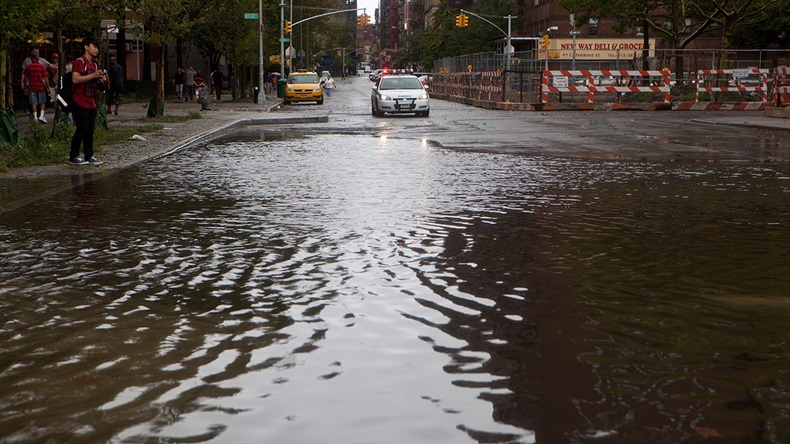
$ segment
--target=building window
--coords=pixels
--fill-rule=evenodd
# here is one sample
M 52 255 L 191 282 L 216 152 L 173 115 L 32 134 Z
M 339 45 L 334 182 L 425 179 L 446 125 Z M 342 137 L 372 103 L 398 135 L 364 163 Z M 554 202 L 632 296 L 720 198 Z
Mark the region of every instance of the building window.
M 691 33 L 692 19 L 688 18 L 687 17 L 684 21 L 685 26 L 683 32 L 685 34 L 689 34 Z
M 144 47 L 144 43 L 140 40 L 134 39 L 136 40 L 127 40 L 126 44 L 128 49 L 128 51 L 143 51 Z
M 596 37 L 599 35 L 598 24 L 598 19 L 592 18 L 590 18 L 588 24 L 588 36 L 592 37 Z
M 641 37 L 644 36 L 643 27 L 639 26 L 641 27 L 636 27 L 636 35 L 637 37 Z

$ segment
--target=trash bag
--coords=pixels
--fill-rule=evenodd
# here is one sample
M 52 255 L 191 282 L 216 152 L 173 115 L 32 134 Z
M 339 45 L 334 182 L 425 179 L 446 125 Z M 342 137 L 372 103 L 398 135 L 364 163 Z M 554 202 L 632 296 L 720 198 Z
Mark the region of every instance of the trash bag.
M 0 145 L 5 144 L 18 144 L 20 141 L 18 130 L 18 117 L 10 107 L 4 110 L 0 115 Z
M 148 108 L 147 114 L 147 118 L 155 118 L 164 115 L 164 101 L 159 101 L 155 94 L 151 99 Z

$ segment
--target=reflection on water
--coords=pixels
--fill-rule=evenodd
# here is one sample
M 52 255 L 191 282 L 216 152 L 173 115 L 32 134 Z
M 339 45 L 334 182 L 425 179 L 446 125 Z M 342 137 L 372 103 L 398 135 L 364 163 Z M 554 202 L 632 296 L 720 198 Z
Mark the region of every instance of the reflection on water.
M 603 163 L 446 151 L 413 141 L 327 135 L 292 138 L 251 132 L 165 158 L 73 189 L 0 216 L 0 309 L 0 440 L 11 442 L 289 442 L 398 443 L 523 442 L 787 442 L 790 404 L 787 351 L 790 178 L 780 167 Z

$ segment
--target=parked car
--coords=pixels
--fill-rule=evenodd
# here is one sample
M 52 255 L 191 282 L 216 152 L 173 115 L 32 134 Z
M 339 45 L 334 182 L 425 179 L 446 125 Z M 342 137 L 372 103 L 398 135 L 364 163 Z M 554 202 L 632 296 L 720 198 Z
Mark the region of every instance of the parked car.
M 369 79 L 372 81 L 378 81 L 381 76 L 381 74 L 383 70 L 381 69 L 376 69 L 369 75 Z
M 308 101 L 315 101 L 318 105 L 323 104 L 323 89 L 320 83 L 318 75 L 314 72 L 300 71 L 292 72 L 288 77 L 286 83 L 284 102 L 287 105 L 293 102 Z
M 381 117 L 388 113 L 398 114 L 403 113 L 413 113 L 419 116 L 429 116 L 430 108 L 429 95 L 421 81 L 415 75 L 386 75 L 381 77 L 372 89 L 371 98 L 371 111 L 373 116 Z

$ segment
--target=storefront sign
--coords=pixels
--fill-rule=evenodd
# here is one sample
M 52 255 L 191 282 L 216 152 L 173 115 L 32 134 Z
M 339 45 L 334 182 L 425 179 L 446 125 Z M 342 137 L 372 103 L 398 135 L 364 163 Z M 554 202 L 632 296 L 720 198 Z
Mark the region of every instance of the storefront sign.
M 629 59 L 642 56 L 643 44 L 643 39 L 639 38 L 629 39 L 592 39 L 586 38 L 584 39 L 576 38 L 576 51 L 575 58 L 578 60 L 619 60 Z M 568 60 L 573 59 L 573 39 L 564 39 L 551 39 L 549 49 L 554 59 L 564 59 Z M 654 56 L 654 51 L 656 43 L 656 39 L 649 39 L 649 56 Z M 545 58 L 545 50 L 541 50 L 541 58 Z

